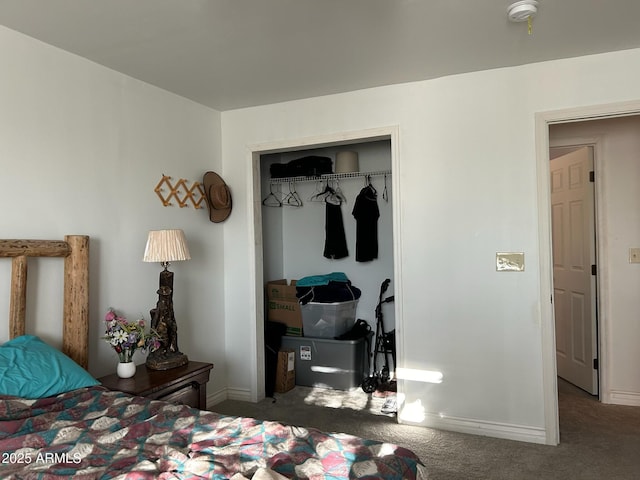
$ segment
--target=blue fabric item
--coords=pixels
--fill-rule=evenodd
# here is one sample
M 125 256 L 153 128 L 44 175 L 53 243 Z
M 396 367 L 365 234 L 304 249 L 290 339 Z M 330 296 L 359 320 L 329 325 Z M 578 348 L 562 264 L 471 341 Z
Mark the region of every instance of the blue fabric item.
M 0 394 L 32 399 L 42 398 L 56 395 L 80 388 L 92 386 L 101 384 L 97 380 L 65 354 L 47 344 L 38 337 L 31 335 L 25 335 L 14 338 L 0 346 Z
M 331 282 L 342 282 L 346 283 L 349 282 L 348 277 L 342 272 L 334 272 L 324 275 L 320 275 L 308 276 L 296 281 L 296 286 L 307 287 L 327 285 Z

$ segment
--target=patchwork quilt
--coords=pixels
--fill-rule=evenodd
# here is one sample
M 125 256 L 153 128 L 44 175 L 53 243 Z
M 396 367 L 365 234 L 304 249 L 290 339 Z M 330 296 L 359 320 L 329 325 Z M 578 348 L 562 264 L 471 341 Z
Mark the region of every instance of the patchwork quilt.
M 401 447 L 344 434 L 322 432 L 318 430 L 247 418 L 227 416 L 140 397 L 133 397 L 97 386 L 77 390 L 52 397 L 36 400 L 0 396 L 0 478 L 41 479 L 192 479 L 263 478 L 268 471 L 267 478 L 335 479 L 410 479 L 426 478 L 423 465 L 413 452 Z

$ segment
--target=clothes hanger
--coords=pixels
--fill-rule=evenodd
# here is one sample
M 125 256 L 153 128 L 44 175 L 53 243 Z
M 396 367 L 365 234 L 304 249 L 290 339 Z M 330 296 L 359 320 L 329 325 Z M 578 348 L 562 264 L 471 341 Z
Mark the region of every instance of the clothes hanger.
M 342 202 L 346 203 L 347 200 L 342 191 L 340 187 L 339 181 L 336 177 L 335 181 L 334 194 L 337 199 L 342 203 Z
M 334 205 L 340 205 L 346 200 L 343 194 L 339 190 L 339 182 L 335 178 L 333 187 L 329 187 L 329 193 L 325 197 L 325 202 Z
M 273 184 L 270 184 L 270 191 L 268 195 L 262 200 L 262 205 L 270 207 L 282 207 L 282 204 L 283 205 L 281 201 L 278 197 L 273 191 Z
M 367 174 L 367 175 L 364 176 L 364 187 L 361 193 L 367 194 L 367 196 L 371 195 L 372 199 L 377 197 L 377 191 L 371 182 L 371 176 Z
M 368 185 L 366 185 L 370 188 L 374 195 L 377 195 L 377 191 L 373 185 L 371 181 L 371 176 L 367 174 L 366 179 Z
M 288 183 L 289 189 L 289 190 L 287 194 L 283 197 L 282 201 L 283 205 L 289 205 L 289 202 L 293 202 L 294 201 L 292 198 L 291 182 Z
M 388 202 L 388 198 L 387 181 L 387 176 L 385 173 L 384 178 L 384 186 L 383 190 L 382 197 L 386 202 Z
M 325 187 L 323 191 L 313 195 L 310 199 L 310 201 L 316 202 L 320 202 L 324 203 L 329 195 L 332 195 L 335 191 L 330 187 L 328 179 L 326 183 Z
M 296 204 L 296 206 L 300 206 L 299 207 L 303 206 L 303 202 L 302 199 L 297 191 L 295 185 L 295 181 L 293 184 L 294 191 L 293 189 L 293 196 L 295 200 Z
M 295 182 L 290 180 L 289 185 L 289 193 L 285 197 L 282 202 L 284 205 L 296 207 L 301 207 L 303 204 L 302 200 L 297 192 L 295 188 Z
M 313 202 L 317 202 L 319 203 L 324 202 L 324 196 L 327 192 L 328 180 L 326 180 L 327 184 L 323 189 L 324 181 L 319 179 L 316 183 L 316 188 L 314 192 L 308 199 L 308 201 Z

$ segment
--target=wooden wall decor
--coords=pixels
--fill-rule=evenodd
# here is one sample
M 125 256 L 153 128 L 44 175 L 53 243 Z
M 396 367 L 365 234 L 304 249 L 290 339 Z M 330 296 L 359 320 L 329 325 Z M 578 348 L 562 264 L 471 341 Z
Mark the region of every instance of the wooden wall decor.
M 162 178 L 156 186 L 154 190 L 162 202 L 165 207 L 172 206 L 171 199 L 175 199 L 180 208 L 188 207 L 190 203 L 196 209 L 200 209 L 204 208 L 203 204 L 205 197 L 201 182 L 194 181 L 189 187 L 187 179 L 179 179 L 174 185 L 172 182 L 172 177 L 163 174 Z M 164 194 L 165 187 L 169 190 L 169 194 Z

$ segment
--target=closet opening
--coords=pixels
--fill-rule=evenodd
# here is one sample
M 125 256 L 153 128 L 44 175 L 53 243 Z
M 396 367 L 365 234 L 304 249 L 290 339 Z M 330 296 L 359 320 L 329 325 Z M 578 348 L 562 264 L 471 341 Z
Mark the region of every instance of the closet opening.
M 396 365 L 376 351 L 377 309 L 381 314 L 384 332 L 394 333 L 397 328 L 395 301 L 380 302 L 382 284 L 389 279 L 384 298 L 394 295 L 396 272 L 394 240 L 393 139 L 390 133 L 380 136 L 336 140 L 304 146 L 254 152 L 256 267 L 257 298 L 262 299 L 263 313 L 258 322 L 256 340 L 264 334 L 264 354 L 258 372 L 262 371 L 265 396 L 273 396 L 278 401 L 361 411 L 394 417 L 397 389 L 393 376 Z M 389 362 L 390 378 L 373 391 L 362 389 L 362 382 L 379 371 Z M 293 378 L 278 371 L 278 351 L 293 352 Z M 370 330 L 371 334 L 354 337 L 348 336 L 358 320 Z M 295 285 L 300 280 L 320 282 L 320 286 L 308 287 Z M 393 338 L 394 357 L 399 358 L 398 342 Z M 306 304 L 301 292 L 315 296 Z M 281 360 L 290 357 L 281 352 Z M 269 289 L 275 284 L 275 293 Z

